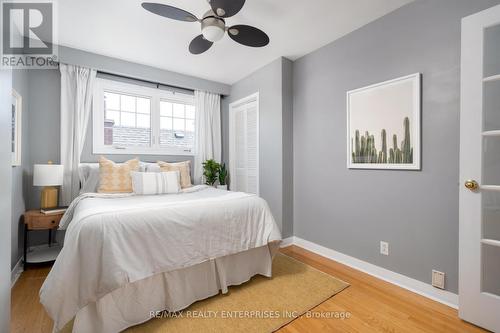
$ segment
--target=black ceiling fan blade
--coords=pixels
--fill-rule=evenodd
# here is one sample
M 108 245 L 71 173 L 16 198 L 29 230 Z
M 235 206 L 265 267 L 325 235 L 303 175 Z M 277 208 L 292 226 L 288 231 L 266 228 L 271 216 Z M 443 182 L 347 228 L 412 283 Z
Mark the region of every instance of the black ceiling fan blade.
M 199 35 L 192 40 L 189 46 L 189 51 L 193 54 L 200 54 L 208 50 L 213 44 L 214 43 L 207 40 L 202 36 L 204 35 Z
M 246 0 L 209 0 L 210 5 L 212 9 L 217 16 L 225 18 L 233 16 L 239 12 L 242 8 Z
M 247 46 L 254 47 L 262 47 L 267 45 L 270 41 L 268 35 L 261 30 L 257 28 L 251 26 L 245 25 L 236 25 L 228 28 L 228 34 L 230 38 L 239 43 Z
M 145 2 L 141 4 L 143 8 L 155 14 L 168 18 L 176 20 L 190 22 L 194 22 L 198 21 L 197 17 L 190 13 L 186 11 L 179 8 L 162 4 Z

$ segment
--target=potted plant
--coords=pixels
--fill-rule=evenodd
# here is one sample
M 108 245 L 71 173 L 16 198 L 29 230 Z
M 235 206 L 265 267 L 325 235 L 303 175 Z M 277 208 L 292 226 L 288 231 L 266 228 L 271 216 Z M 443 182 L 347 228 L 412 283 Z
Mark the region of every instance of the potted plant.
M 228 171 L 227 171 L 225 163 L 219 165 L 218 176 L 219 181 L 219 185 L 217 187 L 218 189 L 227 190 L 228 188 L 226 181 L 227 179 Z
M 205 184 L 207 185 L 214 186 L 215 182 L 217 181 L 219 168 L 220 168 L 220 164 L 215 161 L 216 160 L 210 159 L 202 163 L 204 170 L 203 175 L 205 179 Z

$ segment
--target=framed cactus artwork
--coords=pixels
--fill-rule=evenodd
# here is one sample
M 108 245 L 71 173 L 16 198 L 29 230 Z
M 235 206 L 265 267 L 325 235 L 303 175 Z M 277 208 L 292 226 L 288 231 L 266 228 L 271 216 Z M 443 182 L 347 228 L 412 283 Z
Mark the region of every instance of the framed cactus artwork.
M 417 73 L 361 88 L 347 92 L 347 166 L 351 169 L 387 169 L 420 170 L 421 166 L 420 156 L 421 150 L 421 74 Z

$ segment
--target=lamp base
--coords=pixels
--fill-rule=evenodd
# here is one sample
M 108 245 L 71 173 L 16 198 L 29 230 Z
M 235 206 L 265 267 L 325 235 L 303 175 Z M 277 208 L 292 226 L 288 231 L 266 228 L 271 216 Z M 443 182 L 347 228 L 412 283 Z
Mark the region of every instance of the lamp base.
M 58 205 L 58 191 L 57 187 L 51 186 L 47 186 L 42 189 L 41 194 L 41 200 L 40 205 L 41 209 L 45 209 L 56 208 Z

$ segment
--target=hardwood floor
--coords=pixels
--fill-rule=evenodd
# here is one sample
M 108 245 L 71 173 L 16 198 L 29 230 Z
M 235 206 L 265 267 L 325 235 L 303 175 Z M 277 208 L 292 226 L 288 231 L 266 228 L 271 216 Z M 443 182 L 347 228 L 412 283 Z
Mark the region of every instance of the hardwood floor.
M 486 331 L 459 319 L 457 310 L 366 274 L 293 245 L 282 249 L 283 253 L 349 283 L 350 287 L 316 307 L 313 311 L 345 311 L 351 313 L 351 318 L 342 320 L 334 319 L 325 319 L 299 318 L 283 328 L 278 332 L 285 333 L 312 332 L 454 332 L 486 332 Z
M 18 332 L 29 333 L 52 332 L 52 321 L 49 317 L 40 303 L 38 293 L 46 277 L 50 270 L 50 267 L 45 267 L 41 268 L 30 268 L 23 272 L 12 289 L 11 294 L 11 333 Z
M 311 311 L 315 314 L 338 312 L 350 313 L 349 319 L 308 318 L 301 317 L 279 330 L 280 333 L 325 332 L 468 332 L 485 332 L 484 330 L 462 321 L 458 318 L 456 310 L 416 294 L 295 246 L 290 246 L 281 250 L 285 254 L 349 283 L 350 287 L 321 304 Z M 31 269 L 24 271 L 12 290 L 12 307 L 11 332 L 16 333 L 40 333 L 51 332 L 52 322 L 39 302 L 38 292 L 51 267 Z

